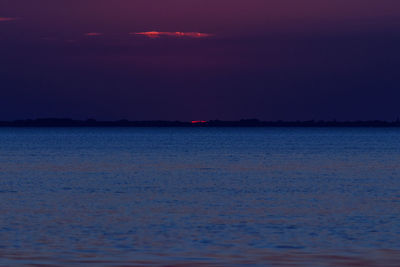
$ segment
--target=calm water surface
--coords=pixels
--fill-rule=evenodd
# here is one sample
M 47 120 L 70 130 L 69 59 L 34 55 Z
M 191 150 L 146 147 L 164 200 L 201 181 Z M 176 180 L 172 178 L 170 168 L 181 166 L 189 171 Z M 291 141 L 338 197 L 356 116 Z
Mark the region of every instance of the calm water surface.
M 266 266 L 270 265 L 365 266 L 400 266 L 400 129 L 363 129 L 241 128 L 143 128 L 64 128 L 54 129 L 2 128 L 0 132 L 0 266 L 25 265 L 74 266 Z

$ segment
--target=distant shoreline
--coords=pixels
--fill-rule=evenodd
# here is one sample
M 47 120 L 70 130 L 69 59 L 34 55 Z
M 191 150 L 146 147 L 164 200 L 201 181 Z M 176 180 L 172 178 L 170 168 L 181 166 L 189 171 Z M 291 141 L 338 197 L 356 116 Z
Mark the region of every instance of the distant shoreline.
M 233 121 L 223 121 L 219 120 L 186 122 L 178 121 L 130 121 L 126 120 L 112 121 L 99 121 L 91 119 L 87 120 L 59 119 L 48 118 L 50 119 L 19 120 L 11 121 L 0 121 L 0 127 L 193 127 L 273 127 L 400 127 L 400 121 L 398 120 L 392 122 L 386 121 L 312 121 L 261 121 L 256 119 Z

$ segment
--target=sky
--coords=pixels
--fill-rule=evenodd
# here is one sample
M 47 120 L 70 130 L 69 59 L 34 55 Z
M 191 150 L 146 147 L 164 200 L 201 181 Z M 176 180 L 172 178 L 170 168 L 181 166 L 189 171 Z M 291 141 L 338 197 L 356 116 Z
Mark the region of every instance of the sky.
M 0 0 L 0 120 L 47 118 L 62 118 L 112 120 L 124 119 L 135 120 L 234 120 L 256 118 L 263 120 L 393 120 L 400 115 L 400 2 L 395 0 L 141 0 Z

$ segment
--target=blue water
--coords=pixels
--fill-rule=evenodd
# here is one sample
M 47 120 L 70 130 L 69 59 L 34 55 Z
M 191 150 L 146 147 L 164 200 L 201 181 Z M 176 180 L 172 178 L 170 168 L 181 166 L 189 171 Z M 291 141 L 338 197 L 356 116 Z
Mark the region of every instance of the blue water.
M 271 265 L 336 266 L 399 266 L 400 258 L 400 129 L 347 128 L 137 128 L 1 128 L 0 133 L 0 266 L 22 265 L 79 266 L 265 266 Z

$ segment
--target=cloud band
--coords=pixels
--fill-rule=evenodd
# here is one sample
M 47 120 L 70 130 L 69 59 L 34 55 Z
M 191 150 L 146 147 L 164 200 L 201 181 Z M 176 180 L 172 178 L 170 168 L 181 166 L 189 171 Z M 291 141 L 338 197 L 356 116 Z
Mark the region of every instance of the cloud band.
M 145 36 L 151 38 L 158 38 L 162 36 L 181 37 L 198 38 L 202 38 L 214 36 L 212 34 L 196 32 L 164 32 L 154 31 L 150 31 L 148 32 L 133 32 L 129 34 L 134 35 L 140 35 Z

